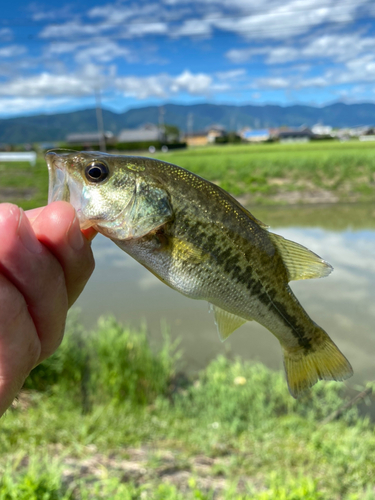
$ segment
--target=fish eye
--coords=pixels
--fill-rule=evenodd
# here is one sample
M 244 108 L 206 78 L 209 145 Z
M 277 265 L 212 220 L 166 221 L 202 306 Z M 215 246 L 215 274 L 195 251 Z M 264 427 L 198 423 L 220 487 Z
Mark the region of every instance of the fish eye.
M 103 163 L 95 161 L 85 168 L 85 175 L 88 181 L 95 183 L 98 183 L 103 181 L 108 177 L 109 173 L 109 168 Z

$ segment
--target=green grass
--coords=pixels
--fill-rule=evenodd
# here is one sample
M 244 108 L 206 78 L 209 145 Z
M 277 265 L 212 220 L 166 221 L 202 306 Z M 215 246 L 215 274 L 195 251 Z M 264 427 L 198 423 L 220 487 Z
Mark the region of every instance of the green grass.
M 48 190 L 48 173 L 46 164 L 43 158 L 39 157 L 34 168 L 29 163 L 21 162 L 14 162 L 8 163 L 0 162 L 0 201 L 5 201 L 17 204 L 26 210 L 47 204 Z
M 327 199 L 321 196 L 326 194 L 331 202 L 375 201 L 375 144 L 355 141 L 345 143 L 317 141 L 304 144 L 222 145 L 175 151 L 165 154 L 157 152 L 154 157 L 179 165 L 219 185 L 236 196 L 245 196 L 245 202 L 252 204 L 281 204 L 311 202 L 311 194 L 316 196 L 317 201 Z M 36 166 L 32 167 L 25 163 L 0 163 L 0 200 L 7 200 L 19 203 L 25 210 L 47 203 L 48 175 L 44 159 L 39 156 Z M 143 156 L 150 156 L 148 152 L 144 152 Z
M 271 371 L 262 365 L 220 357 L 190 380 L 176 371 L 177 346 L 171 345 L 166 334 L 163 346 L 157 351 L 150 349 L 146 329 L 136 332 L 123 327 L 112 318 L 102 318 L 94 332 L 85 332 L 76 319 L 71 318 L 62 348 L 32 373 L 18 402 L 2 419 L 0 425 L 0 499 L 32 498 L 61 499 L 161 499 L 290 500 L 375 499 L 375 442 L 374 423 L 359 414 L 356 407 L 346 411 L 340 420 L 324 425 L 321 421 L 348 399 L 344 385 L 335 382 L 321 383 L 297 402 L 289 395 L 283 373 Z
M 356 142 L 341 143 L 331 142 L 313 142 L 305 144 L 274 144 L 206 147 L 193 150 L 177 151 L 165 155 L 157 154 L 160 159 L 177 164 L 211 181 L 216 182 L 222 187 L 238 197 L 249 193 L 252 203 L 271 203 L 276 195 L 283 195 L 282 201 L 278 199 L 277 203 L 288 203 L 288 193 L 295 191 L 325 190 L 334 193 L 340 201 L 371 200 L 375 199 L 375 145 Z

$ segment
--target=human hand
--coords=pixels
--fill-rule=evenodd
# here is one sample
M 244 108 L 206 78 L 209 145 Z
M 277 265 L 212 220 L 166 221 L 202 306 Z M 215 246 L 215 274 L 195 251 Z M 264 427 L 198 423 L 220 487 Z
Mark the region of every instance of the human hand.
M 55 351 L 60 344 L 63 337 L 67 311 L 81 293 L 94 268 L 94 261 L 89 241 L 97 234 L 91 229 L 82 233 L 73 207 L 65 202 L 55 202 L 47 206 L 26 212 L 11 204 L 0 204 L 0 417 L 10 405 L 32 369 Z

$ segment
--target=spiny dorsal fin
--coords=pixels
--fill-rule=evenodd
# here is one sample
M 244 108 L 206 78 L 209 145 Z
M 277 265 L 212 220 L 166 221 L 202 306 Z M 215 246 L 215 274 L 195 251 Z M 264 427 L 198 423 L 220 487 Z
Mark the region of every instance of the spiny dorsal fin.
M 214 311 L 214 320 L 217 327 L 220 339 L 223 342 L 238 328 L 247 321 L 240 317 L 230 313 L 222 309 L 215 305 L 210 304 L 210 309 Z
M 331 265 L 326 262 L 317 255 L 303 246 L 273 233 L 269 233 L 270 237 L 277 247 L 280 253 L 288 272 L 289 281 L 325 277 L 331 273 L 333 269 Z

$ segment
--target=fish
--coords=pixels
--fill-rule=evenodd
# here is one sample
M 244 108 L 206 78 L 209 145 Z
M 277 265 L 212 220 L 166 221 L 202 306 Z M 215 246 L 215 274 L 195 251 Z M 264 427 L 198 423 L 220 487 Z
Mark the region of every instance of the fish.
M 169 287 L 192 299 L 205 300 L 210 304 L 221 340 L 226 340 L 235 330 L 248 321 L 256 321 L 267 329 L 279 340 L 282 350 L 287 383 L 291 395 L 296 398 L 320 380 L 345 380 L 353 374 L 352 366 L 325 331 L 312 320 L 299 302 L 289 286 L 289 281 L 325 277 L 331 273 L 332 267 L 317 255 L 301 245 L 269 231 L 268 227 L 256 218 L 233 197 L 218 186 L 179 166 L 156 159 L 96 152 L 81 152 L 65 150 L 51 150 L 45 154 L 49 173 L 49 202 L 64 200 L 72 204 L 76 211 L 82 229 L 93 228 L 107 237 Z

